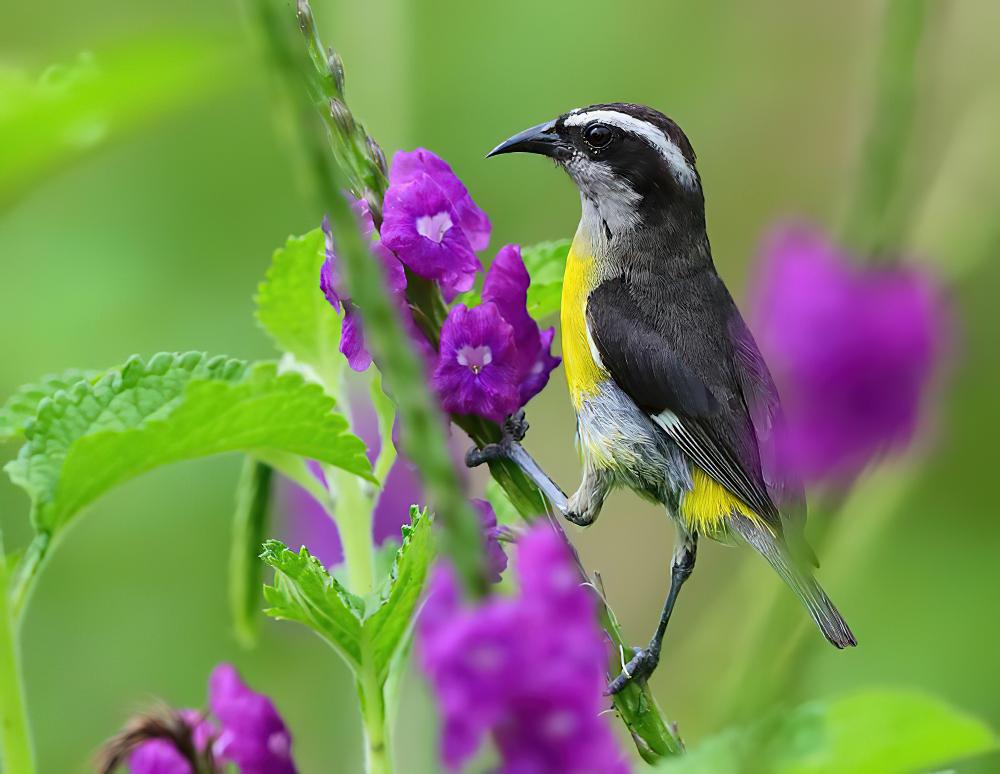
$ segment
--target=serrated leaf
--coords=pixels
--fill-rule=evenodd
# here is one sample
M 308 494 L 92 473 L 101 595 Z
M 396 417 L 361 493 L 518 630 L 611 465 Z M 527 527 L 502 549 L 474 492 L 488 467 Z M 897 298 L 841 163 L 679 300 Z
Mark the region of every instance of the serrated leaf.
M 260 607 L 263 564 L 258 560 L 260 548 L 267 530 L 273 468 L 247 455 L 244 462 L 237 490 L 236 507 L 233 520 L 230 548 L 229 579 L 229 596 L 234 628 L 238 638 L 244 645 L 252 645 L 256 640 L 258 612 Z
M 534 245 L 522 247 L 521 256 L 530 277 L 530 283 L 527 294 L 527 311 L 537 321 L 541 321 L 559 310 L 560 306 L 564 271 L 571 240 L 565 239 L 538 243 Z M 457 301 L 471 307 L 478 305 L 481 301 L 482 290 L 480 286 L 459 296 Z
M 261 363 L 249 367 L 246 362 L 196 353 L 174 354 L 162 353 L 146 361 L 136 357 L 93 384 L 82 382 L 41 402 L 37 418 L 27 430 L 28 441 L 6 469 L 13 482 L 24 488 L 32 499 L 32 519 L 39 530 L 53 532 L 110 487 L 162 464 L 233 451 L 281 451 L 316 459 L 371 480 L 371 470 L 361 441 L 348 432 L 346 419 L 333 411 L 334 403 L 318 385 L 307 383 L 296 373 L 278 374 L 274 363 Z
M 324 566 L 303 547 L 298 553 L 291 551 L 278 540 L 267 540 L 259 557 L 276 571 L 274 585 L 264 587 L 264 598 L 270 606 L 264 612 L 272 618 L 295 621 L 304 624 L 325 640 L 355 669 L 362 663 L 362 629 L 363 601 L 350 593 L 328 573 Z
M 377 677 L 381 684 L 386 678 L 393 659 L 408 636 L 430 566 L 435 554 L 430 518 L 427 511 L 412 507 L 411 512 L 411 525 L 403 528 L 404 539 L 396 557 L 387 588 L 382 594 L 377 608 L 365 618 L 363 626 L 365 637 L 370 646 Z
M 314 369 L 325 379 L 334 378 L 345 361 L 338 351 L 341 324 L 340 317 L 326 300 L 320 288 L 320 273 L 324 258 L 324 236 L 321 229 L 317 228 L 300 237 L 290 237 L 283 248 L 276 250 L 264 280 L 259 286 L 256 298 L 256 318 L 280 351 L 291 353 L 298 362 L 307 364 Z
M 732 729 L 710 738 L 684 756 L 662 764 L 658 769 L 666 774 L 704 774 L 734 770 L 775 774 L 898 774 L 933 770 L 965 758 L 997 749 L 996 735 L 984 722 L 936 698 L 913 691 L 868 690 L 829 701 L 812 702 L 746 730 Z
M 78 382 L 94 380 L 100 372 L 80 369 L 70 369 L 61 374 L 43 376 L 38 382 L 24 385 L 12 394 L 0 409 L 0 442 L 23 437 L 24 430 L 34 418 L 42 401 L 60 391 L 68 389 Z

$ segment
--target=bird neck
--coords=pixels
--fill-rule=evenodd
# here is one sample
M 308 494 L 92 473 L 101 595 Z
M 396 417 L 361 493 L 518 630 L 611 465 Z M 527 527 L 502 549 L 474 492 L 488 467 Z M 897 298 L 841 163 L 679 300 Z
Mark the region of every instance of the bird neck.
M 677 201 L 664 205 L 662 201 L 653 203 L 648 198 L 629 205 L 623 200 L 594 200 L 581 194 L 582 214 L 574 241 L 574 253 L 593 258 L 590 280 L 598 282 L 628 273 L 638 266 L 683 276 L 713 267 L 702 202 Z

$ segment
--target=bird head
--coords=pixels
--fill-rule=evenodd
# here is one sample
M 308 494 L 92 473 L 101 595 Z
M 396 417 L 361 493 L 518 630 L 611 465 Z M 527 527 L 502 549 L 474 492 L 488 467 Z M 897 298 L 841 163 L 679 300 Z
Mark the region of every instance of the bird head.
M 704 205 L 700 179 L 695 164 L 695 153 L 685 134 L 674 121 L 652 108 L 628 103 L 608 103 L 579 108 L 514 135 L 492 150 L 487 157 L 514 152 L 526 152 L 548 156 L 565 169 L 580 190 L 586 218 L 590 208 L 609 238 L 621 231 L 631 230 L 640 225 L 675 220 L 679 217 L 694 215 L 703 221 Z

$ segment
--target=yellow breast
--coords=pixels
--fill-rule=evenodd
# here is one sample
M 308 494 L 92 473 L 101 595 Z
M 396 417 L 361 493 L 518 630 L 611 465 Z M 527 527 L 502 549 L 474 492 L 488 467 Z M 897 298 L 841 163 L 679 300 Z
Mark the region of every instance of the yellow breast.
M 589 250 L 583 248 L 578 238 L 570 249 L 565 269 L 561 303 L 562 352 L 569 393 L 578 411 L 583 399 L 596 393 L 598 384 L 607 378 L 607 374 L 594 359 L 587 331 L 586 314 L 587 298 L 595 283 L 595 261 Z

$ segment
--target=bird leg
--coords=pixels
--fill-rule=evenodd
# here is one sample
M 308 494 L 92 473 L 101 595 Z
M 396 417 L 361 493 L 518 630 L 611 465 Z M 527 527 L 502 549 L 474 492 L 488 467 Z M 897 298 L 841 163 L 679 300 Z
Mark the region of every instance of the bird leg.
M 657 628 L 648 646 L 643 649 L 637 649 L 629 662 L 623 665 L 622 673 L 611 682 L 607 690 L 608 695 L 618 694 L 631 680 L 646 680 L 652 673 L 658 664 L 663 640 L 680 588 L 690 575 L 695 565 L 697 545 L 697 533 L 689 533 L 678 526 L 678 541 L 673 554 L 671 569 L 671 581 L 669 590 Z
M 522 471 L 538 488 L 549 501 L 555 510 L 568 520 L 581 526 L 586 526 L 593 522 L 600 507 L 600 501 L 595 509 L 587 509 L 583 512 L 577 512 L 571 505 L 571 499 L 545 472 L 521 444 L 528 429 L 528 425 L 523 409 L 507 418 L 502 426 L 502 437 L 497 443 L 489 444 L 481 448 L 473 447 L 466 453 L 466 465 L 471 468 L 493 460 L 506 459 L 517 465 Z M 586 489 L 590 496 L 587 500 L 603 500 L 603 497 L 596 497 L 593 492 L 597 487 L 593 485 L 589 487 L 585 484 L 572 499 L 573 505 L 580 500 L 580 494 Z

